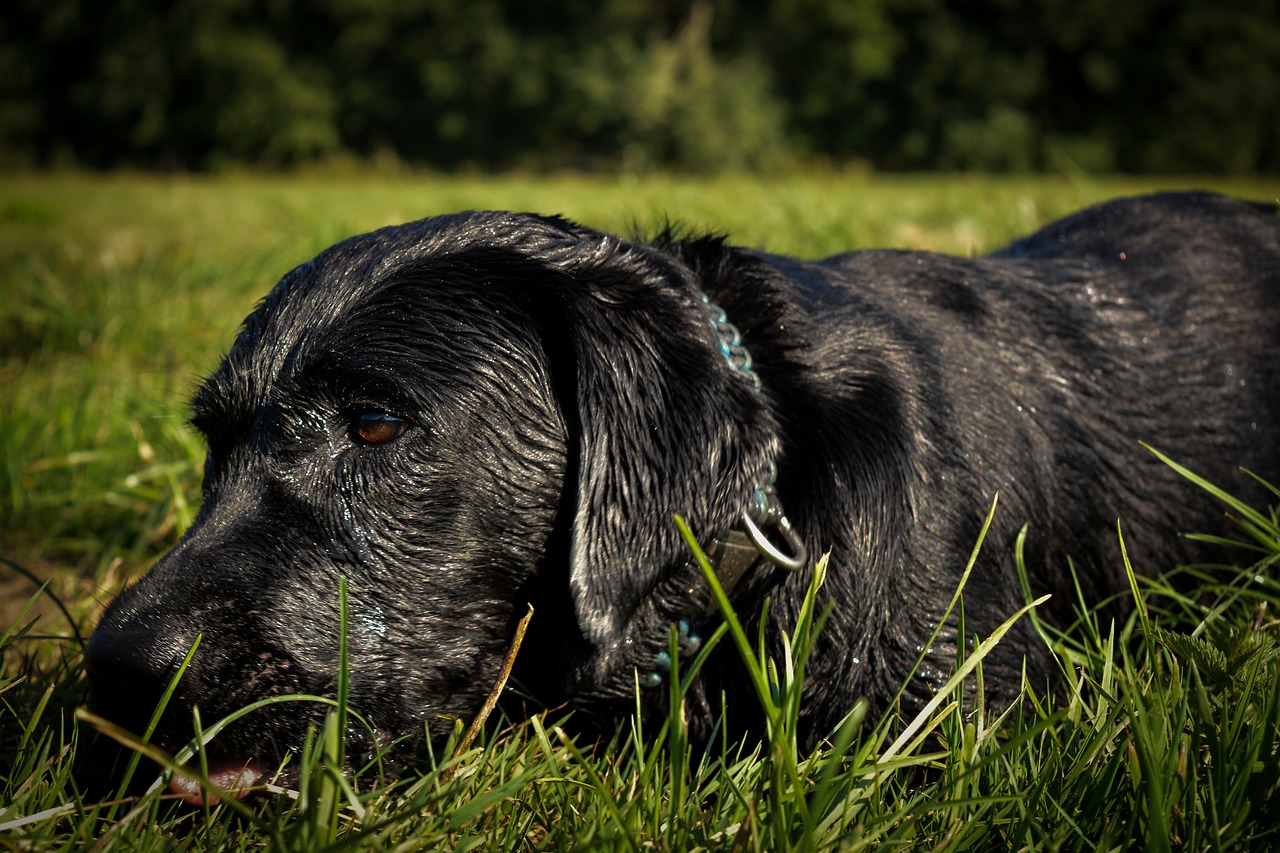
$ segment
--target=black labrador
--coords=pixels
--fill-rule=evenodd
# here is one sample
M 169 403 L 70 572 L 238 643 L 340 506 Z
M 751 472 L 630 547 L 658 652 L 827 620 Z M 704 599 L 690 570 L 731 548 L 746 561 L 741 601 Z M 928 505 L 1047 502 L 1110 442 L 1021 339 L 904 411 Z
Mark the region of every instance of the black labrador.
M 170 750 L 190 737 L 190 706 L 208 722 L 259 698 L 291 693 L 334 694 L 339 645 L 339 577 L 348 579 L 351 707 L 373 723 L 374 736 L 351 730 L 363 750 L 412 734 L 439 737 L 480 708 L 528 603 L 537 609 L 515 673 L 516 695 L 531 708 L 567 703 L 586 719 L 610 721 L 634 707 L 636 687 L 663 683 L 672 625 L 688 652 L 719 622 L 709 591 L 672 519 L 685 516 L 745 620 L 757 619 L 767 596 L 770 641 L 793 625 L 816 557 L 831 552 L 822 600 L 835 606 L 808 668 L 806 726 L 820 738 L 863 696 L 883 709 L 922 657 L 904 697 L 917 705 L 942 683 L 955 659 L 955 619 L 930 649 L 923 648 L 952 596 L 994 494 L 1002 495 L 995 521 L 963 599 L 965 635 L 986 634 L 1026 602 L 1012 563 L 1013 542 L 1026 524 L 1032 593 L 1053 593 L 1045 618 L 1067 620 L 1077 599 L 1069 559 L 1086 599 L 1098 602 L 1126 587 L 1115 525 L 1119 518 L 1138 571 L 1160 572 L 1194 556 L 1176 532 L 1221 530 L 1220 510 L 1141 445 L 1145 442 L 1230 490 L 1253 496 L 1240 467 L 1280 476 L 1280 221 L 1274 207 L 1191 192 L 1127 199 L 1087 209 L 983 259 L 903 251 L 858 251 L 814 263 L 731 247 L 715 237 L 631 242 L 557 218 L 493 212 L 447 215 L 350 238 L 289 273 L 247 319 L 229 354 L 196 395 L 192 422 L 208 441 L 203 508 L 182 542 L 112 603 L 88 645 L 88 669 L 103 713 L 139 729 L 196 636 L 203 638 L 155 738 Z M 294 702 L 250 716 L 211 743 L 211 775 L 227 787 L 244 786 L 300 744 L 325 707 Z M 690 726 L 706 733 L 728 696 L 729 717 L 750 724 L 743 672 L 725 643 L 689 693 Z M 993 701 L 1017 695 L 1025 670 L 1039 680 L 1049 671 L 1044 647 L 1021 623 L 983 664 Z

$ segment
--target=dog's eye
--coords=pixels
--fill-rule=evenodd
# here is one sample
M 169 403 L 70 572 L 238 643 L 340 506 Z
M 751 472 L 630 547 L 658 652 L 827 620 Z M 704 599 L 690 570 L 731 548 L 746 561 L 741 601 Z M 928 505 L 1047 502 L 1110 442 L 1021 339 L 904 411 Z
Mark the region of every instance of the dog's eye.
M 386 444 L 400 437 L 408 428 L 407 422 L 388 413 L 376 411 L 368 411 L 360 414 L 355 422 L 355 431 L 361 441 L 367 444 L 374 445 Z

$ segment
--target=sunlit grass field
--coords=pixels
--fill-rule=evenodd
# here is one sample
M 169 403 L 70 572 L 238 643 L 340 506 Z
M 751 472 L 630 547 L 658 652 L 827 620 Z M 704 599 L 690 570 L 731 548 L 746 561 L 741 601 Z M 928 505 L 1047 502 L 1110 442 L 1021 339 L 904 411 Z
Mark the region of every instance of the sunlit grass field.
M 554 717 L 487 729 L 484 742 L 448 765 L 449 751 L 397 786 L 368 773 L 351 786 L 332 776 L 335 744 L 320 737 L 301 797 L 280 797 L 235 820 L 226 806 L 205 813 L 179 812 L 157 797 L 98 805 L 79 796 L 69 771 L 80 734 L 71 713 L 84 699 L 79 647 L 71 635 L 87 632 L 106 597 L 176 541 L 196 510 L 204 449 L 185 425 L 187 397 L 228 346 L 241 319 L 284 272 L 338 239 L 379 226 L 471 207 L 560 213 L 596 227 L 623 232 L 654 231 L 668 221 L 729 234 L 733 243 L 810 257 L 875 245 L 978 255 L 1088 203 L 1154 189 L 1200 186 L 1263 199 L 1280 199 L 1280 182 L 1060 178 L 880 177 L 832 172 L 766 178 L 584 177 L 357 175 L 178 177 L 6 176 L 0 184 L 0 557 L 0 629 L 4 634 L 0 699 L 0 844 L 15 849 L 261 848 L 550 849 L 1106 849 L 1235 849 L 1279 847 L 1280 664 L 1275 657 L 1280 529 L 1267 507 L 1233 509 L 1252 550 L 1224 550 L 1222 558 L 1247 568 L 1224 578 L 1203 576 L 1203 597 L 1170 596 L 1121 625 L 1087 617 L 1069 634 L 1045 633 L 1062 660 L 1068 690 L 1060 697 L 1028 696 L 1008 717 L 959 714 L 959 681 L 925 720 L 866 719 L 811 756 L 798 753 L 790 737 L 799 697 L 782 664 L 773 673 L 759 661 L 762 702 L 775 703 L 770 741 L 687 752 L 678 723 L 643 733 L 624 728 L 615 743 L 592 750 L 562 738 Z M 808 629 L 801 624 L 794 654 L 802 661 Z M 970 664 L 969 687 L 980 670 L 980 650 Z

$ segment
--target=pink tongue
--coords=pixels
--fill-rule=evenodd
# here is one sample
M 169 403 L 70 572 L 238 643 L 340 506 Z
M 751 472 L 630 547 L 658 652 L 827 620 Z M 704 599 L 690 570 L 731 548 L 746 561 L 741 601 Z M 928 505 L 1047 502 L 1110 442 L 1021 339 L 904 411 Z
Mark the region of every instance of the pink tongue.
M 208 768 L 208 778 L 213 785 L 235 798 L 242 798 L 248 793 L 248 789 L 260 780 L 267 772 L 254 758 L 249 760 L 224 758 L 210 760 Z M 177 795 L 183 802 L 193 805 L 201 805 L 204 801 L 201 787 L 197 781 L 175 774 L 168 786 L 169 793 Z M 208 805 L 217 805 L 222 799 L 210 790 L 207 794 Z

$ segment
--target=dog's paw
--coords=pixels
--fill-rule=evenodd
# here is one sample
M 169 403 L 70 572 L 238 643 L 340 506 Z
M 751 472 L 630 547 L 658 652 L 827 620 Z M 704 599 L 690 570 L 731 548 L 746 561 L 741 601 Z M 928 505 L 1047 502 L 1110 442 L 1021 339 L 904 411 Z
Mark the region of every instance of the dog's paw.
M 697 653 L 701 646 L 701 638 L 693 629 L 691 622 L 687 619 L 681 619 L 677 624 L 677 642 L 680 658 L 688 659 Z M 660 685 L 670 672 L 672 661 L 669 651 L 663 650 L 656 654 L 653 659 L 653 668 L 641 676 L 640 682 L 642 686 L 651 688 Z

